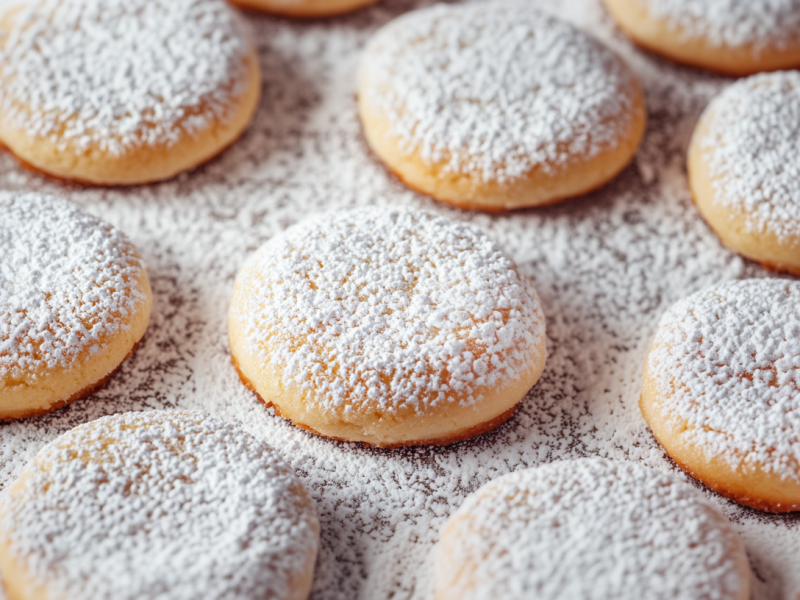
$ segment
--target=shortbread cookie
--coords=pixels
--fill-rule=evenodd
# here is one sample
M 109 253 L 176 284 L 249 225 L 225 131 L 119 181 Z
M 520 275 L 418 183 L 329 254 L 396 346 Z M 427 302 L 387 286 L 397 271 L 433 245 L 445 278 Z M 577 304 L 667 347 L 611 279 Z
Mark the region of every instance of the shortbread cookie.
M 800 67 L 800 0 L 605 0 L 607 7 L 621 28 L 639 45 L 674 61 L 731 75 L 748 75 L 758 72 Z
M 260 92 L 258 60 L 242 19 L 224 0 L 37 0 L 25 2 L 10 0 L 0 10 L 0 140 L 24 162 L 41 171 L 62 178 L 97 184 L 136 184 L 164 179 L 205 162 L 231 144 L 245 129 L 255 109 Z
M 43 413 L 90 394 L 105 383 L 124 360 L 130 356 L 147 328 L 151 310 L 152 296 L 145 267 L 137 250 L 125 235 L 110 225 L 57 198 L 30 193 L 0 192 L 0 420 L 30 416 Z
M 334 16 L 350 12 L 375 3 L 380 0 L 229 0 L 234 4 L 247 8 L 258 10 L 277 15 L 295 18 L 317 18 Z
M 328 437 L 380 446 L 451 443 L 483 433 L 505 422 L 542 373 L 546 354 L 544 317 L 533 285 L 494 242 L 478 230 L 422 211 L 374 206 L 330 214 L 296 225 L 263 246 L 245 263 L 236 280 L 229 319 L 229 335 L 232 358 L 244 382 L 258 393 L 262 400 L 297 425 Z
M 231 425 L 197 413 L 158 411 L 121 414 L 103 418 L 72 429 L 43 448 L 0 499 L 0 566 L 4 588 L 12 600 L 75 600 L 167 598 L 174 600 L 208 598 L 303 600 L 309 595 L 319 540 L 319 525 L 313 502 L 291 468 L 267 445 Z
M 643 94 L 631 73 L 614 54 L 584 32 L 519 2 L 486 2 L 467 5 L 440 5 L 408 14 L 390 23 L 376 34 L 364 50 L 359 77 L 359 109 L 366 137 L 374 152 L 409 186 L 458 207 L 497 210 L 543 205 L 591 191 L 613 178 L 630 161 L 642 138 L 646 117 Z
M 675 462 L 690 474 L 718 492 L 742 504 L 766 511 L 783 512 L 800 510 L 800 312 L 800 282 L 776 279 L 756 279 L 726 283 L 693 295 L 675 304 L 662 318 L 646 360 L 640 407 L 655 436 Z
M 529 600 L 574 599 L 596 600 L 682 599 L 749 600 L 749 570 L 745 548 L 730 523 L 701 493 L 676 478 L 633 463 L 593 459 L 558 462 L 505 475 L 483 486 L 469 497 L 445 525 L 437 551 L 435 600 Z
M 735 83 L 714 99 L 701 118 L 690 145 L 688 163 L 691 189 L 698 209 L 726 246 L 770 268 L 800 274 L 800 71 L 791 71 L 758 75 Z

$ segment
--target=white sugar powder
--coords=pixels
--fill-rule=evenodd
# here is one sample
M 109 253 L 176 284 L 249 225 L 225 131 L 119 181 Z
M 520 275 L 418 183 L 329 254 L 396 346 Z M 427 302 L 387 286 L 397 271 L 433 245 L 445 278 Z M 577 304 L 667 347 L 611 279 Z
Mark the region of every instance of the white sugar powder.
M 141 145 L 169 145 L 208 126 L 212 119 L 224 120 L 231 112 L 233 99 L 242 93 L 247 80 L 244 62 L 249 47 L 242 18 L 222 0 L 37 0 L 27 3 L 8 19 L 14 27 L 4 32 L 0 49 L 0 105 L 7 128 L 21 130 L 31 136 L 47 138 L 59 148 L 70 147 L 82 151 L 97 149 L 119 155 Z
M 729 81 L 680 68 L 641 53 L 618 31 L 598 0 L 529 0 L 530 4 L 577 24 L 618 52 L 644 86 L 649 109 L 648 132 L 633 165 L 602 191 L 551 208 L 492 215 L 452 210 L 404 188 L 372 157 L 361 132 L 355 98 L 358 65 L 362 48 L 379 27 L 408 10 L 430 4 L 429 0 L 385 0 L 373 7 L 336 20 L 297 23 L 248 13 L 264 76 L 263 100 L 248 133 L 227 152 L 200 170 L 161 184 L 131 189 L 64 187 L 21 170 L 11 158 L 0 153 L 0 187 L 34 189 L 62 194 L 125 231 L 143 252 L 155 295 L 152 322 L 137 352 L 101 392 L 48 416 L 0 425 L 0 485 L 5 485 L 44 444 L 70 427 L 102 415 L 127 410 L 173 407 L 201 410 L 241 426 L 276 449 L 294 467 L 314 497 L 321 515 L 322 543 L 312 596 L 314 600 L 430 599 L 432 551 L 444 520 L 478 487 L 502 474 L 559 459 L 593 455 L 632 460 L 666 471 L 675 470 L 642 419 L 637 405 L 645 353 L 659 319 L 673 303 L 696 291 L 730 279 L 768 274 L 723 248 L 691 204 L 684 169 L 689 138 L 702 109 Z M 548 358 L 543 376 L 508 423 L 492 433 L 451 447 L 381 451 L 319 439 L 277 418 L 243 387 L 229 361 L 226 325 L 234 276 L 262 244 L 297 222 L 320 212 L 368 205 L 417 207 L 481 227 L 535 283 L 547 321 Z M 800 534 L 793 516 L 764 515 L 711 495 L 707 496 L 729 516 L 744 539 L 755 571 L 756 600 L 794 598 L 800 589 L 796 558 L 800 552 Z
M 0 499 L 0 542 L 9 545 L 9 553 L 28 568 L 37 584 L 46 586 L 58 597 L 76 599 L 134 599 L 164 597 L 176 600 L 203 598 L 289 598 L 291 586 L 303 572 L 307 557 L 318 545 L 318 521 L 312 504 L 292 470 L 264 443 L 226 423 L 194 412 L 135 412 L 108 417 L 70 431 L 41 450 L 32 466 L 26 469 L 24 484 L 12 495 Z
M 86 350 L 98 355 L 103 352 L 109 338 L 130 325 L 125 322 L 140 309 L 147 298 L 139 280 L 143 264 L 131 242 L 118 230 L 63 200 L 35 193 L 0 192 L 0 344 L 0 375 L 11 380 L 34 381 L 42 371 L 68 367 Z
M 524 177 L 535 167 L 547 172 L 562 170 L 578 156 L 587 160 L 615 148 L 635 123 L 631 75 L 614 54 L 582 31 L 519 2 L 483 3 L 466 6 L 439 5 L 425 11 L 413 12 L 389 24 L 371 40 L 364 51 L 360 76 L 362 91 L 389 125 L 388 134 L 398 138 L 403 152 L 418 153 L 426 163 L 442 163 L 445 173 L 476 174 L 486 181 L 506 181 Z
M 272 239 L 251 258 L 243 269 L 232 314 L 245 334 L 249 351 L 278 373 L 284 373 L 284 382 L 309 392 L 321 406 L 332 410 L 365 402 L 388 415 L 411 406 L 417 413 L 457 400 L 470 405 L 482 399 L 474 390 L 486 387 L 506 385 L 526 372 L 544 336 L 544 323 L 539 302 L 529 280 L 518 273 L 512 261 L 488 236 L 473 228 L 426 212 L 384 207 L 358 209 L 307 221 Z
M 534 469 L 518 471 L 491 482 L 470 496 L 455 514 L 445 554 L 439 550 L 437 584 L 450 590 L 448 598 L 476 599 L 499 598 L 510 600 L 577 598 L 592 600 L 686 599 L 727 600 L 740 597 L 749 582 L 742 580 L 740 572 L 744 549 L 730 524 L 698 491 L 674 477 L 636 464 L 596 459 L 557 462 Z
M 639 0 L 653 16 L 665 20 L 670 28 L 678 31 L 686 40 L 705 39 L 713 46 L 742 47 L 752 47 L 757 53 L 766 49 L 780 49 L 800 43 L 800 0 Z
M 720 457 L 736 468 L 759 468 L 791 481 L 800 480 L 800 351 L 800 282 L 755 279 L 724 284 L 696 294 L 677 303 L 662 317 L 648 361 L 648 369 L 664 402 L 663 407 L 669 417 L 686 424 L 685 438 L 709 457 Z
M 729 87 L 709 105 L 708 111 L 711 121 L 710 128 L 698 141 L 714 181 L 715 202 L 743 216 L 747 232 L 759 234 L 768 233 L 784 240 L 800 236 L 800 72 L 788 71 L 759 75 L 741 80 Z

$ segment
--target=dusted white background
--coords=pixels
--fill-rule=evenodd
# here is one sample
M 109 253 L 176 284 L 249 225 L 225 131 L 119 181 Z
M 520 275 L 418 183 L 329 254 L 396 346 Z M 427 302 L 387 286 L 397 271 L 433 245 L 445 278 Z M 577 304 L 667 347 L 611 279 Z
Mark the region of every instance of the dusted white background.
M 119 411 L 180 407 L 204 411 L 237 424 L 273 445 L 295 467 L 316 500 L 323 526 L 313 599 L 430 598 L 431 559 L 440 526 L 468 493 L 500 474 L 558 459 L 591 455 L 638 461 L 662 470 L 675 470 L 641 418 L 637 405 L 641 369 L 648 343 L 660 315 L 675 300 L 712 284 L 733 278 L 775 276 L 723 249 L 690 202 L 685 175 L 685 152 L 694 123 L 710 98 L 732 81 L 674 65 L 638 51 L 617 31 L 598 0 L 528 0 L 567 19 L 609 44 L 636 71 L 646 91 L 650 120 L 646 138 L 633 164 L 606 189 L 551 208 L 496 215 L 454 211 L 406 189 L 380 165 L 366 146 L 356 115 L 355 84 L 359 53 L 370 34 L 393 17 L 431 2 L 424 0 L 388 0 L 354 15 L 327 21 L 295 22 L 247 13 L 260 51 L 264 93 L 254 123 L 239 142 L 207 166 L 162 184 L 125 189 L 63 185 L 25 171 L 10 156 L 0 153 L 0 188 L 33 189 L 61 195 L 123 229 L 140 248 L 147 263 L 155 296 L 151 325 L 137 352 L 101 392 L 50 415 L 0 425 L 0 486 L 5 486 L 41 446 L 69 427 Z M 324 440 L 292 427 L 267 409 L 241 385 L 228 358 L 226 320 L 233 279 L 243 259 L 273 235 L 312 213 L 366 204 L 416 206 L 477 224 L 502 244 L 536 284 L 547 316 L 549 358 L 543 376 L 505 426 L 478 439 L 449 447 L 384 451 Z M 761 514 L 711 494 L 743 535 L 754 571 L 755 599 L 795 598 L 800 589 L 798 517 Z

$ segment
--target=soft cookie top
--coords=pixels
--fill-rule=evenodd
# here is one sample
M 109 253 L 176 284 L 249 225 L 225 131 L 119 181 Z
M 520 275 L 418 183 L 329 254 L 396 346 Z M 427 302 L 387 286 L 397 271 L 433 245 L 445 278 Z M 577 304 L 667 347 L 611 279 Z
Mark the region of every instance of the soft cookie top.
M 583 32 L 562 21 L 515 2 L 484 2 L 467 5 L 439 5 L 402 16 L 381 29 L 364 49 L 359 78 L 361 113 L 368 139 L 378 154 L 410 185 L 452 204 L 498 209 L 546 203 L 596 187 L 628 162 L 640 139 L 645 117 L 642 96 L 631 73 L 612 52 Z M 579 182 L 591 177 L 592 161 L 622 147 L 628 148 L 616 165 L 603 167 L 602 177 L 568 193 L 555 181 L 585 166 L 585 173 L 572 173 Z M 418 173 L 428 169 L 427 178 Z
M 269 241 L 248 260 L 237 278 L 229 319 L 234 360 L 266 402 L 274 402 L 284 416 L 326 435 L 390 445 L 424 440 L 431 422 L 454 431 L 437 431 L 444 439 L 458 428 L 459 418 L 492 420 L 513 407 L 539 377 L 545 360 L 544 317 L 533 285 L 494 242 L 475 228 L 420 211 L 388 207 L 372 207 L 345 211 L 303 222 Z M 354 428 L 347 437 L 321 429 L 327 419 Z M 290 389 L 301 400 L 298 414 L 280 400 Z M 371 429 L 391 426 L 399 429 L 377 433 Z M 493 398 L 498 391 L 506 393 L 502 399 Z M 314 423 L 304 421 L 314 413 Z
M 681 465 L 713 488 L 746 504 L 769 510 L 796 510 L 800 505 L 800 313 L 800 282 L 776 279 L 754 279 L 726 283 L 695 294 L 677 303 L 667 311 L 661 320 L 646 362 L 642 409 L 655 434 Z
M 197 413 L 160 411 L 121 414 L 100 419 L 72 429 L 44 447 L 0 499 L 0 556 L 5 588 L 27 598 L 33 589 L 50 599 L 235 598 L 305 599 L 318 546 L 319 526 L 313 502 L 289 466 L 267 445 L 231 425 Z
M 800 273 L 800 130 L 800 72 L 788 71 L 754 76 L 737 82 L 729 87 L 712 101 L 701 119 L 691 145 L 689 167 L 695 200 L 712 226 L 730 246 L 752 258 L 776 267 Z
M 250 42 L 241 17 L 222 0 L 37 0 L 22 3 L 14 0 L 3 7 L 0 23 L 0 137 L 24 160 L 54 175 L 103 183 L 128 183 L 129 172 L 109 174 L 106 180 L 88 168 L 90 159 L 109 161 L 122 157 L 142 161 L 142 150 L 179 148 L 179 143 L 188 138 L 199 144 L 211 130 L 225 138 L 229 124 L 242 118 L 242 98 L 249 93 L 254 67 Z M 46 150 L 71 156 L 72 163 L 44 155 Z M 153 180 L 170 174 L 158 173 L 159 163 L 153 163 L 154 173 L 140 174 Z
M 760 71 L 800 67 L 800 0 L 604 0 L 622 27 L 644 46 L 680 62 L 736 75 L 751 74 Z
M 591 459 L 558 462 L 505 475 L 483 486 L 466 500 L 444 526 L 437 555 L 436 600 L 502 598 L 506 600 L 573 598 L 596 599 L 660 599 L 689 598 L 746 600 L 749 596 L 749 567 L 744 547 L 729 522 L 697 490 L 671 476 L 633 463 Z
M 37 194 L 2 192 L 0 196 L 0 363 L 0 417 L 44 409 L 50 401 L 65 401 L 82 386 L 96 383 L 67 377 L 58 389 L 52 389 L 54 379 L 65 373 L 81 373 L 85 364 L 105 360 L 121 338 L 124 345 L 118 362 L 107 367 L 113 370 L 141 336 L 149 318 L 151 298 L 146 270 L 137 250 L 124 234 L 107 223 L 60 199 Z

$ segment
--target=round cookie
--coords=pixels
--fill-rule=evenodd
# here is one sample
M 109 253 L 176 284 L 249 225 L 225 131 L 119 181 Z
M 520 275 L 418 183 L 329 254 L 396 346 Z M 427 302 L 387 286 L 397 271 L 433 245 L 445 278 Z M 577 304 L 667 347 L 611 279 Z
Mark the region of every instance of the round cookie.
M 18 1 L 6 3 L 0 11 L 0 139 L 19 159 L 36 169 L 56 177 L 94 184 L 137 184 L 165 179 L 201 164 L 221 152 L 243 132 L 255 111 L 260 91 L 260 75 L 257 57 L 241 16 L 223 0 L 103 0 L 31 0 L 20 7 Z
M 758 72 L 800 67 L 800 0 L 605 0 L 606 6 L 622 30 L 641 46 L 676 62 L 735 76 L 748 75 Z
M 25 417 L 43 413 L 90 394 L 106 383 L 123 361 L 132 354 L 147 327 L 151 311 L 152 297 L 146 270 L 137 250 L 125 235 L 108 224 L 59 199 L 32 193 L 0 192 L 0 354 L 0 420 Z
M 750 570 L 744 546 L 728 520 L 697 490 L 673 477 L 632 463 L 593 459 L 580 459 L 553 463 L 505 475 L 479 488 L 449 519 L 443 529 L 436 556 L 435 600 L 480 600 L 491 598 L 510 600 L 580 598 L 585 600 L 614 598 L 620 600 L 695 598 L 722 600 L 748 600 Z
M 327 437 L 386 447 L 422 444 L 445 444 L 476 436 L 505 422 L 542 373 L 546 355 L 545 322 L 534 287 L 499 247 L 477 229 L 420 211 L 384 206 L 341 211 L 304 222 L 271 239 L 246 262 L 236 279 L 229 317 L 229 336 L 232 359 L 244 382 L 266 403 L 299 426 Z
M 480 3 L 465 5 L 440 5 L 410 13 L 389 23 L 372 38 L 363 52 L 359 75 L 359 111 L 367 141 L 379 158 L 410 187 L 457 207 L 496 211 L 544 205 L 591 191 L 615 177 L 632 158 L 644 133 L 646 118 L 643 94 L 631 73 L 613 53 L 579 29 L 518 2 Z
M 800 71 L 790 71 L 758 75 L 736 82 L 714 99 L 699 121 L 690 145 L 688 159 L 689 180 L 695 203 L 705 219 L 727 247 L 767 267 L 800 275 L 800 132 Z
M 771 512 L 786 512 L 800 509 L 800 344 L 800 283 L 776 278 L 729 282 L 695 294 L 675 304 L 662 318 L 646 359 L 640 407 L 656 438 L 679 466 L 717 492 L 747 506 Z
M 270 447 L 235 427 L 197 413 L 156 411 L 122 414 L 100 419 L 70 430 L 43 448 L 0 499 L 0 565 L 5 589 L 11 600 L 52 600 L 168 598 L 172 599 L 221 598 L 300 600 L 308 598 L 319 541 L 319 525 L 314 504 L 293 471 Z
M 294 18 L 318 18 L 341 15 L 376 3 L 380 0 L 229 0 L 234 4 L 246 8 L 254 9 L 276 15 Z

